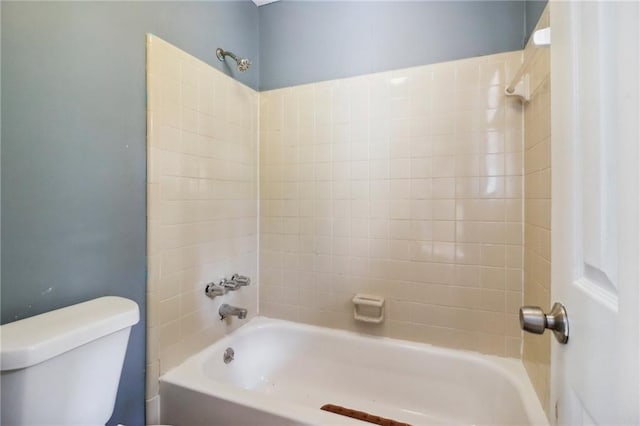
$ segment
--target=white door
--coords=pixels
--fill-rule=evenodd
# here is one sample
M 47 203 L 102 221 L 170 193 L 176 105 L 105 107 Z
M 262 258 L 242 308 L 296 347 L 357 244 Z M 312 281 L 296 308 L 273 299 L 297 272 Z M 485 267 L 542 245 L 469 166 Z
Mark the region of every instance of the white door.
M 638 106 L 640 69 L 638 64 L 640 39 L 639 5 L 637 1 L 618 2 L 552 1 L 550 13 L 552 33 L 551 60 L 552 172 L 552 300 L 565 304 L 569 319 L 570 335 L 568 345 L 552 344 L 551 412 L 558 424 L 577 425 L 640 425 L 640 296 L 639 207 L 640 189 L 639 110 Z

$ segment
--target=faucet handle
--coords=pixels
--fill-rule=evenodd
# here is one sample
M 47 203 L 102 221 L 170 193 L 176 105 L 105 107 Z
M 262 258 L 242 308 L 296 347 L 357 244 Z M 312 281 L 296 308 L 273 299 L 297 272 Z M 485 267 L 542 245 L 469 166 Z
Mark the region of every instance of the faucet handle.
M 249 277 L 240 275 L 236 273 L 232 276 L 231 281 L 237 282 L 238 286 L 247 286 L 249 285 L 251 281 Z
M 226 278 L 221 281 L 219 285 L 224 288 L 233 291 L 238 289 L 240 285 L 239 283 L 232 279 L 228 281 Z
M 207 284 L 205 288 L 205 293 L 208 297 L 213 298 L 226 294 L 227 290 L 227 288 L 218 285 L 212 282 L 208 284 Z

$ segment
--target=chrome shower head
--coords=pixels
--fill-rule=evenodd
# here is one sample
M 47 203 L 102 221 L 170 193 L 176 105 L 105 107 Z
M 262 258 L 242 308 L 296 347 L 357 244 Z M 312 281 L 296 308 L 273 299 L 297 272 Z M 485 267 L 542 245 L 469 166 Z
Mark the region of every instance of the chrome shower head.
M 244 58 L 243 58 L 238 61 L 237 62 L 237 69 L 242 72 L 246 72 L 249 68 L 251 64 L 251 63 L 248 59 Z
M 241 58 L 237 57 L 234 53 L 229 51 L 225 51 L 221 48 L 216 48 L 216 55 L 219 60 L 223 62 L 225 61 L 226 56 L 228 56 L 235 60 L 237 67 L 238 71 L 242 72 L 246 72 L 249 68 L 251 64 L 250 60 L 246 58 Z

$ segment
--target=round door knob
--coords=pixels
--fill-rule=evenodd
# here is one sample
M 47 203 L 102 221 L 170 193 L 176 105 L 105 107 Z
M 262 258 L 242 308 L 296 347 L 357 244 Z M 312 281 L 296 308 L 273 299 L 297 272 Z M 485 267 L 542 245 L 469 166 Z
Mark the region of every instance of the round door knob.
M 556 338 L 561 344 L 567 344 L 569 337 L 569 329 L 568 318 L 565 307 L 559 303 L 555 303 L 549 313 L 545 314 L 543 310 L 539 307 L 533 306 L 524 306 L 520 308 L 519 316 L 520 324 L 522 330 L 536 334 L 543 334 L 546 328 L 553 331 Z
M 529 306 L 525 306 L 520 308 L 519 318 L 520 322 L 520 326 L 522 330 L 536 334 L 543 334 L 546 328 L 546 317 L 544 311 L 539 307 Z

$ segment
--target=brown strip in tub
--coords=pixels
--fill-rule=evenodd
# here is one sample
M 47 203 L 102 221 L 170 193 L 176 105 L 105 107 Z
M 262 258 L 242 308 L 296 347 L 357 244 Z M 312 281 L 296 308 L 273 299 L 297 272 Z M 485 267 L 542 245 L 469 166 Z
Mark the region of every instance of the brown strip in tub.
M 370 423 L 383 426 L 412 426 L 407 423 L 400 422 L 390 419 L 377 416 L 364 412 L 332 404 L 326 404 L 321 407 L 322 410 L 345 416 Z

